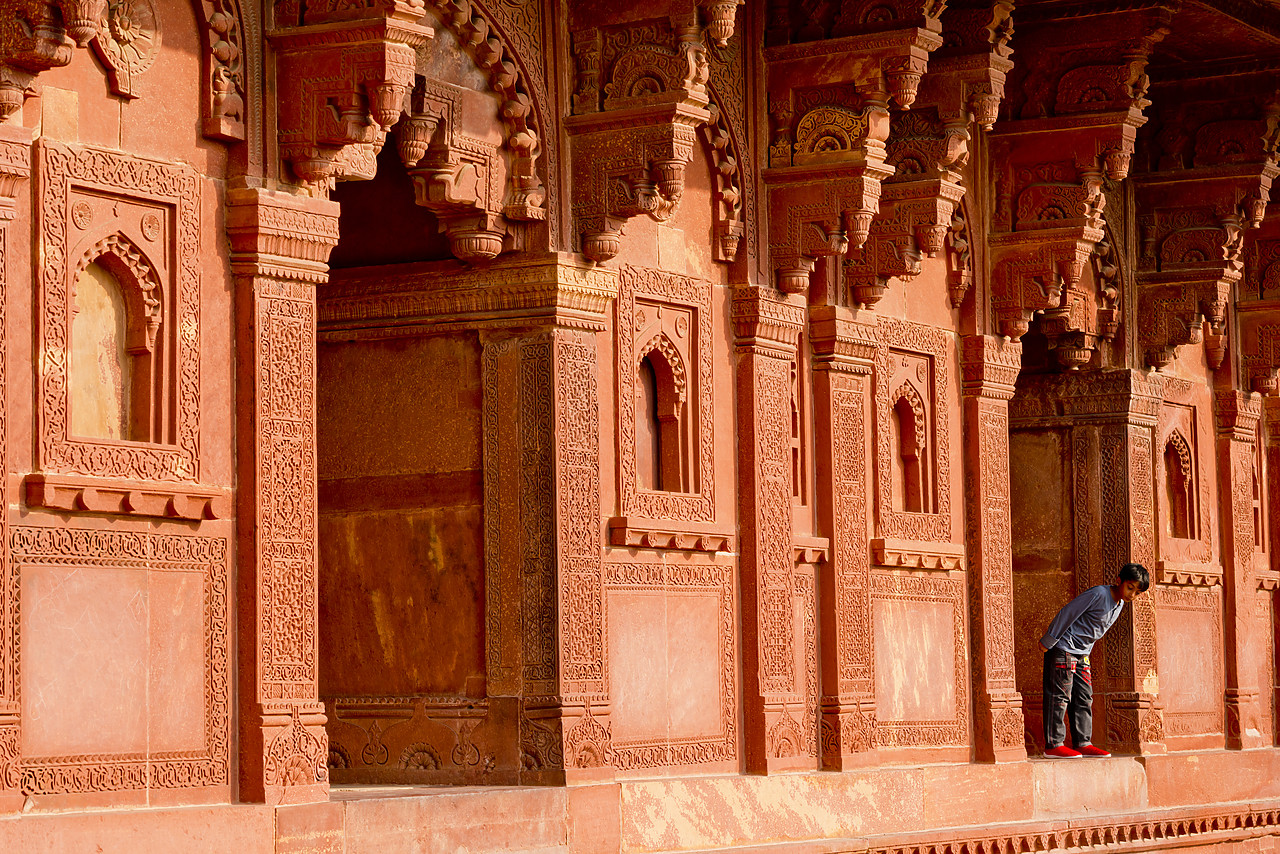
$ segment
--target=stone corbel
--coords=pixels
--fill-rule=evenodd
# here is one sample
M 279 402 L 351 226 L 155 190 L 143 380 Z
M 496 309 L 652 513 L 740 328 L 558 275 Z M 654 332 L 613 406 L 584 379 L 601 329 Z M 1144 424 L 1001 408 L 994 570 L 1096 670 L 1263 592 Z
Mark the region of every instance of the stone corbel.
M 280 29 L 268 36 L 278 55 L 277 72 L 280 153 L 298 179 L 309 186 L 326 187 L 342 174 L 342 150 L 352 145 L 380 147 L 388 130 L 399 121 L 414 79 L 416 51 L 435 35 L 433 29 L 420 23 L 423 11 L 422 3 L 395 2 L 382 9 L 361 10 L 377 17 L 351 18 L 350 13 L 310 16 L 299 26 Z
M 462 107 L 455 99 L 447 101 L 428 95 L 424 85 L 411 98 L 412 113 L 396 126 L 397 150 L 411 178 L 417 204 L 431 211 L 448 237 L 454 256 L 467 263 L 486 262 L 500 254 L 507 231 L 502 197 L 495 192 L 498 183 L 490 177 L 498 165 L 499 153 L 474 140 L 468 142 L 457 137 L 456 123 Z
M 1071 229 L 1049 230 L 1031 235 L 1015 234 L 993 236 L 992 303 L 999 334 L 1010 340 L 1019 340 L 1028 329 L 1033 316 L 1058 306 L 1065 288 L 1075 287 L 1095 244 L 1100 237 L 1099 229 L 1086 228 L 1081 230 Z
M 1013 32 L 1013 0 L 981 0 L 977 2 L 950 2 L 941 17 L 945 43 L 930 58 L 929 74 L 924 80 L 917 105 L 932 104 L 937 106 L 944 122 L 964 126 L 974 123 L 985 130 L 991 130 L 997 120 L 1004 93 L 1006 77 L 1013 67 L 1011 39 Z
M 725 47 L 734 34 L 735 24 L 738 8 L 745 0 L 698 0 L 707 37 L 718 47 Z
M 710 121 L 699 129 L 711 153 L 713 189 L 713 206 L 716 240 L 713 246 L 713 258 L 718 261 L 732 261 L 736 256 L 741 239 L 745 233 L 744 202 L 741 162 L 728 125 L 722 113 L 715 104 L 710 104 Z
M 572 44 L 578 67 L 577 90 L 573 97 L 574 114 L 566 119 L 575 174 L 572 209 L 585 257 L 598 262 L 608 261 L 619 251 L 622 229 L 629 218 L 644 215 L 661 222 L 673 215 L 684 193 L 685 168 L 691 159 L 697 130 L 711 119 L 706 83 L 709 73 L 703 29 L 692 9 L 672 17 L 667 27 L 624 27 L 575 33 Z
M 1140 305 L 1153 313 L 1153 322 L 1144 324 L 1139 337 L 1148 365 L 1158 369 L 1167 365 L 1180 345 L 1205 343 L 1209 366 L 1216 370 L 1226 357 L 1226 310 L 1242 277 L 1244 232 L 1261 224 L 1273 177 L 1280 172 L 1270 158 L 1243 175 L 1206 174 L 1202 180 L 1186 181 L 1187 171 L 1145 177 L 1137 183 L 1136 197 L 1139 209 L 1140 246 L 1137 276 Z

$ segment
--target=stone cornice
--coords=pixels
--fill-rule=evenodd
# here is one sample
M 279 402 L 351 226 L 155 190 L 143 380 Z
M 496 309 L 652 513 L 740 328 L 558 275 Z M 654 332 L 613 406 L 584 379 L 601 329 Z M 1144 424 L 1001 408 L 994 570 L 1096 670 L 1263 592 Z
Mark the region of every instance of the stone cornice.
M 29 129 L 10 125 L 0 125 L 0 224 L 13 219 L 16 214 L 16 196 L 20 185 L 31 177 L 31 133 Z
M 862 374 L 869 374 L 873 367 L 877 349 L 875 316 L 869 312 L 834 306 L 816 306 L 809 309 L 810 341 L 815 370 L 831 370 Z
M 805 323 L 806 308 L 803 297 L 786 295 L 772 289 L 755 286 L 738 288 L 734 293 L 732 303 L 732 317 L 736 348 L 741 352 L 752 352 L 787 359 L 793 358 Z
M 338 241 L 338 204 L 321 198 L 272 192 L 258 188 L 231 189 L 227 194 L 227 231 L 231 242 L 232 264 L 237 273 L 284 278 L 315 283 L 323 282 L 327 277 L 329 253 Z
M 1149 427 L 1155 426 L 1163 397 L 1161 383 L 1158 375 L 1132 370 L 1078 371 L 1020 377 L 1016 394 L 1010 403 L 1010 422 L 1018 427 L 1036 424 L 1099 422 L 1120 422 Z
M 608 311 L 618 292 L 618 272 L 585 262 L 574 254 L 552 254 L 503 258 L 486 267 L 469 268 L 459 264 L 441 263 L 334 271 L 330 284 L 321 290 L 318 302 L 318 321 L 322 334 L 330 337 L 374 336 L 455 327 L 485 328 L 551 326 L 604 330 Z
M 995 336 L 965 336 L 962 340 L 962 386 L 964 395 L 968 397 L 981 397 L 1008 400 L 1012 398 L 1021 365 L 1022 342 Z
M 1255 441 L 1263 407 L 1261 395 L 1232 390 L 1215 393 L 1214 408 L 1219 436 L 1237 441 L 1251 443 Z

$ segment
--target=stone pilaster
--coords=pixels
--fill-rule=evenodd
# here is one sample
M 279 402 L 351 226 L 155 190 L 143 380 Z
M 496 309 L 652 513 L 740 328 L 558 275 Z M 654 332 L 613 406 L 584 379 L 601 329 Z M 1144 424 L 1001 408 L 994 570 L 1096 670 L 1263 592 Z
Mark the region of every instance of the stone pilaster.
M 819 621 L 821 641 L 821 766 L 834 771 L 874 762 L 875 697 L 873 667 L 868 514 L 869 474 L 868 459 L 871 387 L 870 377 L 876 353 L 874 316 L 867 322 L 867 313 L 822 305 L 810 310 L 810 340 L 814 361 L 815 446 L 818 478 L 817 497 L 820 528 L 831 540 L 829 557 L 819 577 Z
M 1270 639 L 1248 638 L 1254 619 L 1257 587 L 1252 565 L 1255 546 L 1255 523 L 1253 509 L 1253 467 L 1258 428 L 1262 413 L 1262 401 L 1260 395 L 1228 390 L 1216 395 L 1218 487 L 1220 496 L 1223 570 L 1226 743 L 1228 748 L 1239 749 L 1264 746 L 1270 740 L 1261 732 L 1261 702 L 1257 671 L 1249 649 Z
M 568 256 L 555 256 L 522 270 L 505 286 L 510 308 L 476 317 L 483 345 L 487 669 L 489 698 L 510 708 L 516 719 L 523 782 L 559 784 L 590 781 L 610 777 L 611 730 L 608 685 L 604 675 L 608 653 L 604 621 L 600 476 L 600 392 L 596 335 L 606 328 L 606 314 L 618 292 L 615 272 L 581 264 Z
M 966 542 L 970 558 L 969 581 L 975 724 L 975 751 L 980 762 L 1017 761 L 1026 757 L 1021 696 L 1015 686 L 1011 521 L 1010 517 L 1009 422 L 1008 402 L 1012 397 L 1020 365 L 1021 343 L 993 336 L 970 336 L 963 341 L 963 393 L 967 520 Z
M 316 338 L 315 287 L 327 278 L 327 257 L 338 238 L 338 205 L 328 200 L 243 188 L 227 193 L 227 216 L 236 292 L 237 332 L 242 356 L 237 364 L 237 478 L 239 655 L 240 799 L 290 804 L 328 798 L 327 742 L 323 704 L 318 700 L 317 489 L 315 430 Z
M 8 513 L 10 502 L 8 479 L 10 464 L 7 453 L 8 441 L 6 406 L 0 406 L 0 811 L 20 806 L 22 799 L 20 792 L 21 774 L 20 760 L 21 718 L 19 655 L 19 591 L 17 575 L 10 557 Z M 20 188 L 30 176 L 30 131 L 19 127 L 0 125 L 0 401 L 7 402 L 10 398 L 6 374 L 8 330 L 7 307 L 9 284 L 7 259 L 8 224 L 17 214 L 17 196 Z
M 744 661 L 745 749 L 748 770 L 762 772 L 814 765 L 818 754 L 816 726 L 805 717 L 804 680 L 797 663 L 796 606 L 792 544 L 792 493 L 790 442 L 791 372 L 805 318 L 803 299 L 766 288 L 745 287 L 734 295 L 733 316 L 737 362 L 738 439 L 741 450 L 739 477 L 741 549 L 740 554 Z

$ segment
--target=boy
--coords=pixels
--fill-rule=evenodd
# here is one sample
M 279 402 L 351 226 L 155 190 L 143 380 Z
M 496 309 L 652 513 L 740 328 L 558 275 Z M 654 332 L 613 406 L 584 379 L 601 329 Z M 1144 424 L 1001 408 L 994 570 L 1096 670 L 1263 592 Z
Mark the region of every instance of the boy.
M 1107 757 L 1112 754 L 1091 744 L 1092 722 L 1092 687 L 1089 655 L 1094 645 L 1117 620 L 1125 602 L 1132 602 L 1137 595 L 1147 590 L 1150 583 L 1148 571 L 1140 564 L 1129 563 L 1121 567 L 1114 584 L 1093 587 L 1078 596 L 1060 610 L 1039 643 L 1044 654 L 1043 692 L 1045 756 L 1062 758 Z M 1065 746 L 1064 716 L 1069 718 L 1074 749 Z

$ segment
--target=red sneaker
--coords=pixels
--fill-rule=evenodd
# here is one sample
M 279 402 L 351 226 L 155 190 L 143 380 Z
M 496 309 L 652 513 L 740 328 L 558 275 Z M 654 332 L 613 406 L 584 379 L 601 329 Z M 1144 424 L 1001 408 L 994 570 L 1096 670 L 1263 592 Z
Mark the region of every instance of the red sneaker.
M 1079 751 L 1080 755 L 1090 757 L 1110 757 L 1111 753 L 1090 743 L 1086 743 L 1079 747 Z
M 1052 748 L 1045 749 L 1044 756 L 1052 758 L 1080 758 L 1083 754 L 1064 745 L 1060 745 Z

